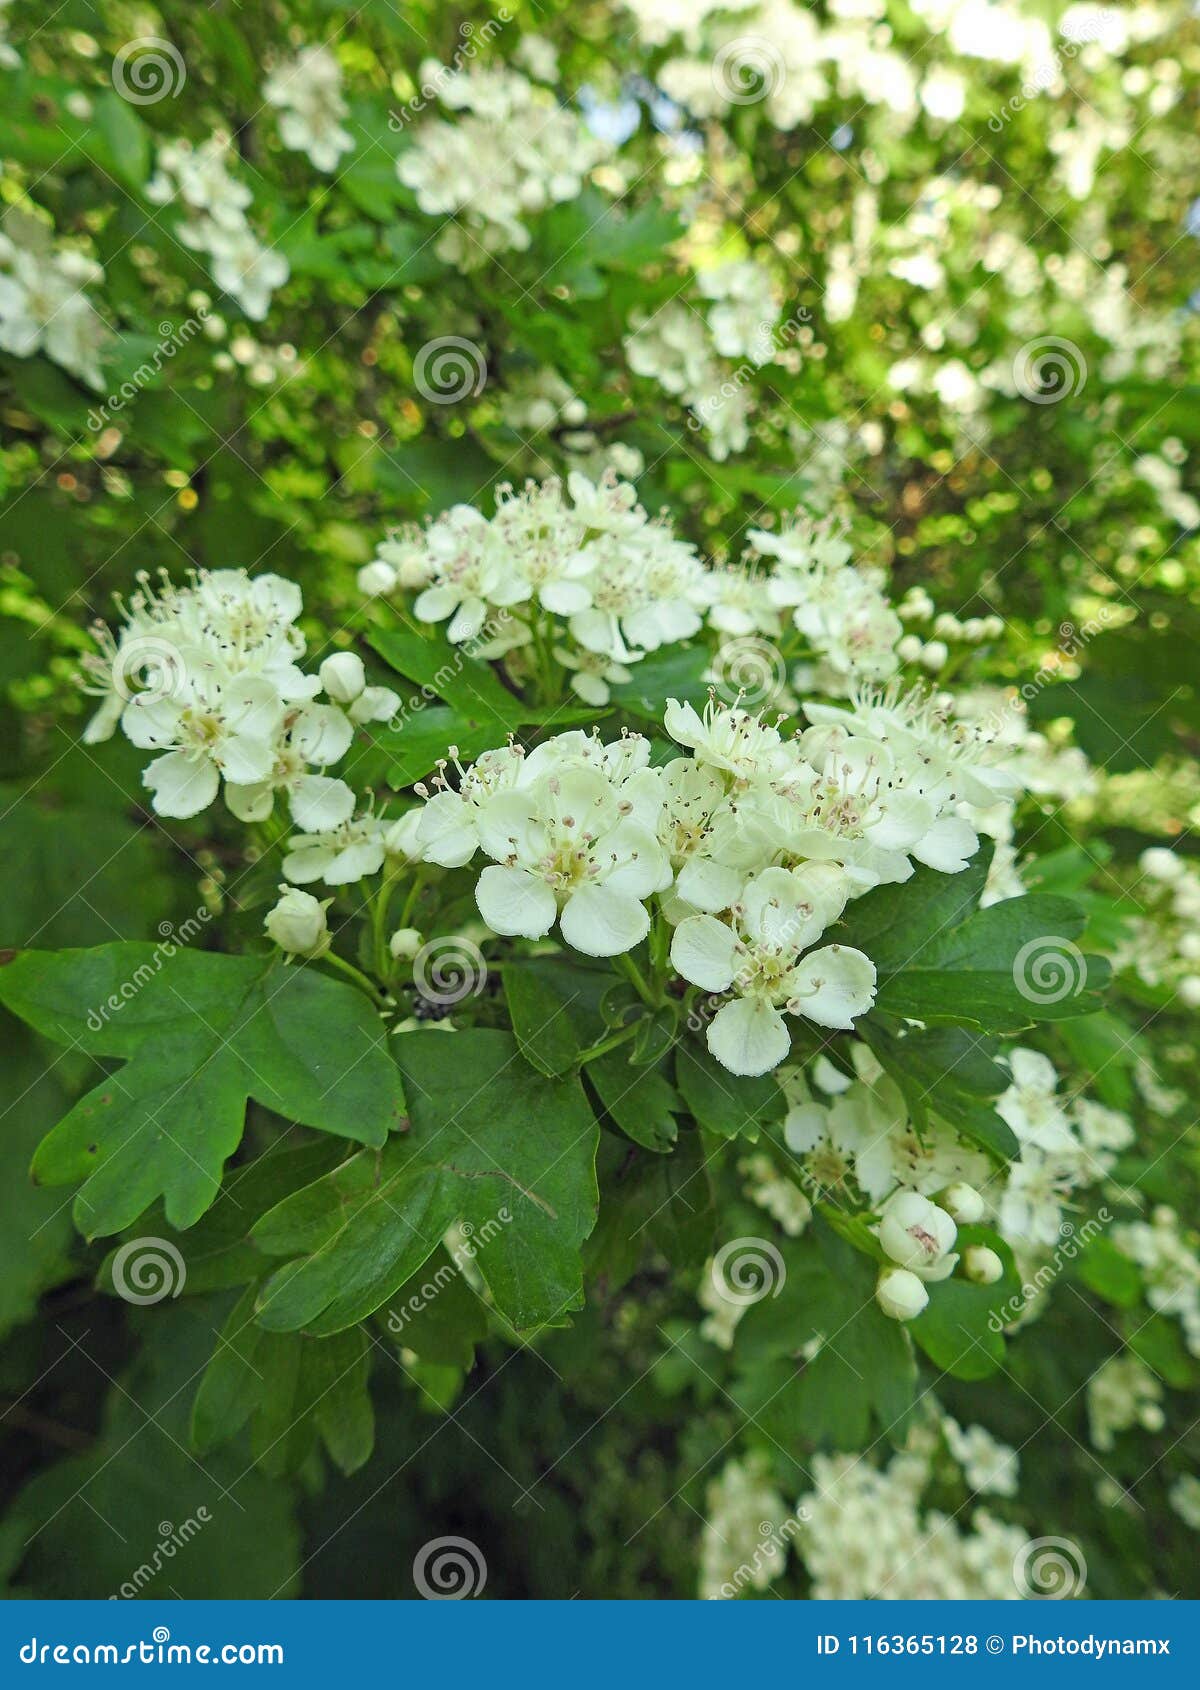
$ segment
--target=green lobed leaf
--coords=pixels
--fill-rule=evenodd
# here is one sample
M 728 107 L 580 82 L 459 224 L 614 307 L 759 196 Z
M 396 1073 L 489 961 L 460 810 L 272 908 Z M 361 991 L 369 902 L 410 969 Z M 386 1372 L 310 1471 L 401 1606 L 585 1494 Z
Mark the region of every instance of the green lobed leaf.
M 821 1445 L 842 1449 L 863 1448 L 874 1435 L 900 1441 L 913 1404 L 916 1373 L 904 1328 L 881 1313 L 873 1297 L 878 1268 L 834 1233 L 819 1218 L 802 1238 L 786 1242 L 779 1253 L 785 1269 L 776 1295 L 767 1295 L 747 1310 L 737 1329 L 733 1353 L 739 1376 L 734 1389 L 735 1400 L 754 1425 L 789 1452 Z M 811 1357 L 802 1353 L 810 1343 L 815 1347 Z
M 973 1284 L 958 1273 L 939 1283 L 928 1285 L 929 1303 L 925 1311 L 907 1326 L 917 1344 L 937 1367 L 962 1380 L 978 1380 L 988 1377 L 1002 1365 L 1006 1351 L 1003 1327 L 1024 1304 L 1021 1282 L 1010 1247 L 994 1232 L 983 1226 L 960 1226 L 956 1247 L 960 1253 L 974 1243 L 994 1250 L 1005 1266 L 1001 1279 L 989 1286 Z
M 254 1230 L 255 1242 L 267 1253 L 297 1257 L 273 1276 L 259 1299 L 259 1320 L 271 1330 L 339 1331 L 383 1307 L 434 1252 L 449 1227 L 458 1221 L 474 1228 L 475 1262 L 501 1313 L 519 1331 L 554 1323 L 583 1300 L 579 1248 L 594 1224 L 598 1199 L 594 1166 L 598 1129 L 578 1080 L 548 1080 L 521 1061 L 516 1041 L 503 1031 L 475 1030 L 453 1033 L 417 1032 L 398 1039 L 396 1053 L 410 1105 L 411 1129 L 378 1152 L 363 1152 L 267 1214 Z
M 308 967 L 286 965 L 275 956 L 230 956 L 118 942 L 88 950 L 22 953 L 0 971 L 0 999 L 44 1035 L 92 1054 L 126 1059 L 68 1112 L 43 1142 L 34 1158 L 34 1176 L 42 1184 L 84 1183 L 75 1200 L 75 1222 L 88 1238 L 121 1231 L 162 1195 L 168 1224 L 186 1229 L 208 1209 L 217 1195 L 225 1162 L 240 1144 L 249 1097 L 282 1116 L 337 1136 L 378 1145 L 403 1115 L 403 1094 L 377 1018 L 359 992 Z

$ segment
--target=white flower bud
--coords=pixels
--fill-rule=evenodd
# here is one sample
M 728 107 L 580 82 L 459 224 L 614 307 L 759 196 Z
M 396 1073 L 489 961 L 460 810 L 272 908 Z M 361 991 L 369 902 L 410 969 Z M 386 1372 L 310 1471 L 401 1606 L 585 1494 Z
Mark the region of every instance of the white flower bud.
M 424 941 L 422 933 L 417 929 L 409 927 L 396 930 L 391 936 L 389 947 L 392 957 L 398 960 L 412 960 L 422 948 Z
M 981 1285 L 995 1284 L 1003 1275 L 1003 1262 L 995 1251 L 983 1245 L 971 1245 L 965 1251 L 963 1257 L 963 1269 L 967 1278 L 974 1283 Z
M 357 583 L 359 590 L 369 597 L 386 596 L 395 589 L 397 582 L 396 572 L 390 564 L 377 559 L 358 570 Z
M 903 662 L 914 662 L 919 660 L 923 647 L 921 639 L 916 634 L 907 634 L 902 637 L 896 646 L 897 654 Z
M 940 1196 L 939 1205 L 960 1225 L 976 1224 L 984 1217 L 985 1205 L 982 1197 L 974 1187 L 965 1183 L 956 1183 L 947 1188 Z
M 880 1244 L 886 1255 L 900 1266 L 923 1275 L 937 1268 L 954 1244 L 957 1232 L 953 1217 L 916 1191 L 900 1190 L 882 1208 L 878 1235 Z
M 1188 1008 L 1200 1007 L 1200 975 L 1188 975 L 1181 979 L 1178 986 L 1178 992 L 1181 1002 Z
M 386 722 L 395 714 L 400 704 L 399 695 L 392 689 L 380 686 L 367 686 L 350 706 L 348 712 L 351 720 L 357 724 L 372 722 Z
M 329 697 L 339 704 L 351 704 L 363 692 L 365 684 L 365 670 L 361 659 L 354 652 L 340 652 L 327 657 L 321 664 L 318 672 L 323 689 Z
M 269 937 L 284 951 L 310 959 L 319 958 L 329 947 L 331 942 L 325 912 L 331 900 L 322 901 L 294 886 L 280 886 L 281 897 L 264 919 L 264 927 Z
M 920 659 L 921 665 L 932 672 L 939 671 L 949 660 L 949 649 L 945 642 L 939 639 L 929 641 L 924 647 Z
M 923 1282 L 913 1273 L 899 1267 L 890 1267 L 881 1272 L 877 1283 L 875 1295 L 878 1306 L 887 1317 L 899 1321 L 906 1321 L 917 1317 L 928 1304 L 929 1295 Z

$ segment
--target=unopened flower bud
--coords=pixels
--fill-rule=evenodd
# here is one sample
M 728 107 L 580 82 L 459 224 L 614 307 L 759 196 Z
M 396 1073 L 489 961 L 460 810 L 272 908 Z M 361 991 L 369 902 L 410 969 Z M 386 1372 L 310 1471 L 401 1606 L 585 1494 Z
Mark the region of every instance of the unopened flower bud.
M 294 886 L 282 886 L 280 899 L 264 919 L 264 927 L 269 937 L 285 952 L 311 959 L 318 958 L 328 950 L 331 942 L 325 912 L 331 900 L 322 901 Z
M 985 1212 L 985 1205 L 982 1197 L 974 1187 L 965 1183 L 956 1183 L 947 1188 L 939 1197 L 939 1205 L 960 1225 L 976 1224 L 982 1219 Z
M 934 639 L 925 644 L 921 654 L 920 661 L 923 667 L 932 672 L 936 672 L 945 666 L 949 659 L 949 649 L 945 642 L 939 639 Z
M 883 1269 L 878 1279 L 875 1295 L 878 1306 L 887 1317 L 899 1321 L 906 1321 L 917 1317 L 928 1304 L 929 1295 L 923 1282 L 912 1272 L 897 1266 Z
M 365 670 L 361 659 L 353 652 L 339 652 L 328 657 L 320 664 L 319 675 L 322 686 L 327 695 L 339 704 L 351 704 L 363 691 L 365 683 Z
M 395 714 L 400 704 L 399 695 L 390 688 L 379 686 L 367 686 L 349 707 L 348 713 L 352 721 L 358 724 L 373 722 L 386 722 Z
M 389 947 L 392 957 L 398 960 L 412 960 L 422 948 L 424 941 L 423 935 L 418 929 L 409 927 L 396 930 L 391 936 Z
M 1004 1270 L 1002 1260 L 994 1250 L 982 1245 L 971 1245 L 965 1251 L 963 1257 L 963 1269 L 967 1278 L 974 1283 L 981 1285 L 995 1284 L 1002 1276 Z
M 889 1199 L 882 1209 L 878 1235 L 880 1244 L 886 1255 L 901 1267 L 922 1274 L 936 1268 L 954 1245 L 957 1230 L 952 1216 L 916 1191 L 902 1190 Z
M 376 559 L 359 570 L 357 577 L 357 584 L 361 592 L 370 597 L 385 596 L 393 591 L 397 582 L 396 572 L 389 563 Z

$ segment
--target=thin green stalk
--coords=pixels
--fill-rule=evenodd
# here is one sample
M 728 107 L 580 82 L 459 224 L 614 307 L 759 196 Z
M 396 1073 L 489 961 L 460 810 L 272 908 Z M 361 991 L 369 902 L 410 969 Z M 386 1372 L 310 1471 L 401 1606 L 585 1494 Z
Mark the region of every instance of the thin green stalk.
M 385 992 L 379 987 L 361 970 L 331 950 L 326 952 L 319 960 L 332 966 L 342 973 L 370 998 L 376 1008 L 383 1008 L 388 1000 Z
M 634 1036 L 640 1024 L 636 1022 L 614 1033 L 590 1047 L 580 1054 L 578 1062 L 582 1066 L 618 1047 Z

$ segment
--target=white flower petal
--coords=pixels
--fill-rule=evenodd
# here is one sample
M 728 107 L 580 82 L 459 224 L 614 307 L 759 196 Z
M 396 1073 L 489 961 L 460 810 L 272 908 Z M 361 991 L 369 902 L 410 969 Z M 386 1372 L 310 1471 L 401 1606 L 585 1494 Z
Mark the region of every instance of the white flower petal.
M 586 955 L 605 957 L 627 952 L 643 940 L 649 931 L 650 919 L 647 911 L 637 898 L 608 884 L 596 884 L 583 887 L 569 898 L 562 911 L 561 928 L 563 936 L 572 947 Z
M 300 777 L 291 788 L 289 796 L 291 815 L 297 826 L 305 832 L 319 832 L 334 828 L 349 819 L 355 808 L 355 793 L 343 780 L 321 775 L 310 774 Z
M 725 991 L 732 984 L 736 971 L 736 940 L 732 930 L 713 916 L 705 914 L 687 918 L 675 929 L 671 950 L 672 965 L 683 978 L 707 991 Z
M 864 954 L 853 948 L 834 944 L 810 953 L 802 959 L 791 979 L 793 994 L 790 1006 L 793 1013 L 803 1016 L 822 1026 L 841 1029 L 851 1029 L 855 1017 L 869 1009 L 875 998 L 876 968 Z
M 494 932 L 507 936 L 544 937 L 553 926 L 557 913 L 556 901 L 549 887 L 538 877 L 521 869 L 491 864 L 482 873 L 476 888 L 476 902 L 483 919 Z
M 217 770 L 209 759 L 196 759 L 182 752 L 174 751 L 154 760 L 143 772 L 143 784 L 154 794 L 152 806 L 157 814 L 182 819 L 197 815 L 209 806 L 217 796 L 219 785 Z
M 743 1076 L 759 1076 L 774 1068 L 785 1059 L 790 1049 L 790 1037 L 783 1015 L 761 1000 L 740 999 L 723 1005 L 709 1027 L 707 1034 L 708 1048 L 720 1063 L 732 1073 Z

